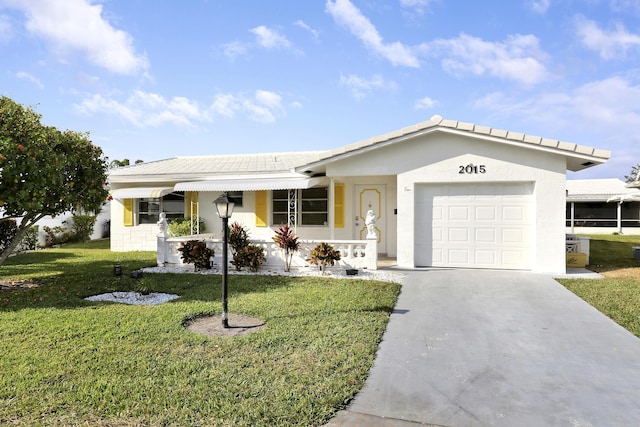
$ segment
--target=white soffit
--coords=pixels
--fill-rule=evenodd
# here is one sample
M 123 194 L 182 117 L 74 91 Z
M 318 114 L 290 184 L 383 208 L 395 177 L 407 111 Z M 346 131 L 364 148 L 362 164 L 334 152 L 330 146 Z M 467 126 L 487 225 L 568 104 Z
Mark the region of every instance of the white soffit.
M 112 197 L 117 199 L 140 198 L 158 198 L 170 193 L 174 191 L 173 187 L 135 187 L 133 188 L 126 188 L 113 190 L 111 193 Z
M 185 182 L 179 183 L 174 186 L 175 191 L 200 191 L 204 192 L 229 191 L 249 191 L 272 190 L 301 189 L 306 189 L 321 184 L 324 178 L 274 178 L 262 177 L 264 178 L 240 179 L 227 179 Z

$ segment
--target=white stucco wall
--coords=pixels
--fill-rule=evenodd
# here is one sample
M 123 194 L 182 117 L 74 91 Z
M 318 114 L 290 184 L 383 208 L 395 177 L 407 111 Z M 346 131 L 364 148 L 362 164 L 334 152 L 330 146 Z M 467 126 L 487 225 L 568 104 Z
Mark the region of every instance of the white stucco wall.
M 354 157 L 335 162 L 327 166 L 327 175 L 397 175 L 397 257 L 399 266 L 414 268 L 415 224 L 414 197 L 415 185 L 419 183 L 449 183 L 534 182 L 533 206 L 535 219 L 532 254 L 532 271 L 560 273 L 565 271 L 565 196 L 566 162 L 564 156 L 481 139 L 472 139 L 463 136 L 438 132 L 391 145 L 371 150 Z M 483 174 L 459 174 L 459 166 L 468 164 L 485 165 L 487 172 Z

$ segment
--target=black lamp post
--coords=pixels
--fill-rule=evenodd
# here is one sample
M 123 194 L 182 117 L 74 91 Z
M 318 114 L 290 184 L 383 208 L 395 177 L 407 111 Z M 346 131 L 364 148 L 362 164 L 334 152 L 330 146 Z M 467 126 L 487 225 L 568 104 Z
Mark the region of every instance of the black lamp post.
M 228 299 L 227 295 L 228 291 L 228 282 L 227 278 L 228 274 L 228 220 L 231 216 L 236 202 L 225 192 L 214 201 L 218 216 L 222 219 L 223 235 L 222 264 L 223 268 L 222 273 L 222 328 L 228 328 Z

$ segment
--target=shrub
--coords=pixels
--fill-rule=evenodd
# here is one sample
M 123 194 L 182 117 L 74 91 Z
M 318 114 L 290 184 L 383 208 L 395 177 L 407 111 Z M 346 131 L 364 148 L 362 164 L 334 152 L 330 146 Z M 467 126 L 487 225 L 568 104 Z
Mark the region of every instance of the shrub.
M 299 250 L 300 244 L 296 235 L 288 224 L 281 224 L 275 232 L 273 239 L 275 241 L 279 248 L 283 250 L 284 266 L 284 272 L 290 272 L 291 263 L 294 253 Z
M 333 246 L 325 242 L 321 242 L 310 252 L 310 257 L 307 261 L 315 265 L 319 265 L 322 272 L 324 273 L 327 265 L 333 266 L 335 262 L 340 260 L 341 256 L 340 252 L 335 250 Z
M 20 251 L 33 250 L 37 249 L 38 245 L 38 236 L 39 226 L 35 225 L 27 229 L 18 247 Z
M 248 231 L 245 227 L 235 221 L 229 228 L 228 238 L 228 242 L 231 247 L 233 258 L 231 262 L 239 272 L 243 267 L 247 267 L 250 271 L 254 272 L 258 271 L 260 267 L 266 260 L 263 248 L 256 245 L 250 244 Z
M 16 235 L 17 231 L 17 223 L 15 219 L 2 219 L 0 222 L 0 253 L 3 253 L 9 245 L 13 240 Z
M 239 222 L 235 222 L 229 227 L 228 234 L 228 243 L 231 247 L 232 252 L 234 256 L 241 250 L 249 245 L 249 237 L 248 232 L 245 227 L 238 223 Z
M 185 263 L 194 264 L 196 269 L 211 269 L 210 259 L 215 254 L 214 250 L 206 246 L 206 242 L 198 240 L 189 240 L 182 243 L 181 247 L 177 249 L 182 253 L 181 258 Z
M 97 217 L 90 215 L 73 215 L 72 220 L 73 224 L 71 228 L 71 236 L 70 240 L 78 242 L 86 242 L 90 241 L 91 236 L 93 233 L 93 231 Z
M 46 235 L 45 238 L 45 246 L 50 247 L 54 245 L 58 245 L 66 243 L 73 239 L 73 232 L 64 225 L 51 227 L 47 226 L 43 226 L 43 229 Z
M 171 220 L 169 224 L 168 231 L 171 237 L 183 236 L 187 236 L 192 235 L 191 230 L 191 222 L 190 218 L 176 218 Z M 203 234 L 206 230 L 205 220 L 201 218 L 198 218 L 199 228 L 199 232 Z
M 247 267 L 252 272 L 257 272 L 261 266 L 266 260 L 264 253 L 264 249 L 260 246 L 252 244 L 249 244 L 233 255 L 233 259 L 232 263 L 239 272 L 243 267 Z

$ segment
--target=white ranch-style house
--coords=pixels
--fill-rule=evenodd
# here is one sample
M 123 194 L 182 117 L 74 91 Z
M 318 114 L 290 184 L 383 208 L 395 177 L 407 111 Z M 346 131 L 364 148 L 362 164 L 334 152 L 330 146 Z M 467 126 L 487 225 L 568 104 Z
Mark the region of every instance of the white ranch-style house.
M 553 273 L 565 273 L 565 237 L 566 170 L 577 171 L 603 163 L 611 156 L 607 151 L 552 139 L 446 119 L 435 115 L 431 120 L 329 151 L 177 157 L 110 170 L 109 178 L 113 199 L 111 206 L 111 247 L 112 251 L 157 250 L 160 229 L 158 223 L 161 211 L 168 218 L 198 216 L 206 221 L 207 230 L 219 238 L 221 226 L 213 201 L 224 191 L 239 201 L 229 222 L 238 222 L 248 228 L 252 239 L 270 242 L 278 225 L 287 222 L 295 226 L 296 234 L 303 240 L 338 242 L 343 250 L 347 244 L 361 242 L 354 257 L 361 256 L 367 243 L 366 213 L 371 209 L 375 214 L 375 245 L 377 254 L 396 259 L 398 267 L 439 267 L 513 269 Z

